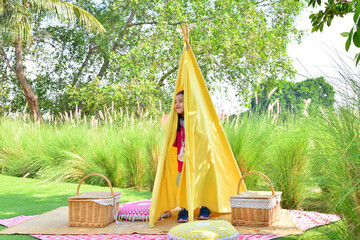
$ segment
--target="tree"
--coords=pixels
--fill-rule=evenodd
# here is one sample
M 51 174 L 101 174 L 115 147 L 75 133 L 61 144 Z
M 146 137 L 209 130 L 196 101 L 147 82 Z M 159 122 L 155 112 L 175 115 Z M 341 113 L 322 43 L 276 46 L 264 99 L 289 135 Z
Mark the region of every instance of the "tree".
M 349 32 L 345 32 L 341 33 L 342 36 L 347 37 L 347 41 L 345 43 L 345 47 L 346 51 L 348 51 L 352 43 L 358 48 L 360 48 L 360 4 L 358 0 L 349 1 L 347 0 L 330 0 L 326 1 L 318 0 L 310 0 L 308 5 L 314 8 L 318 5 L 321 6 L 324 2 L 325 8 L 324 10 L 320 10 L 316 13 L 311 14 L 309 18 L 310 18 L 313 25 L 312 32 L 318 31 L 322 32 L 325 25 L 330 26 L 332 21 L 336 17 L 342 17 L 347 14 L 354 13 L 353 22 L 354 20 L 354 25 Z M 355 55 L 356 66 L 360 60 L 360 52 Z
M 302 3 L 288 0 L 244 1 L 220 1 L 216 0 L 178 1 L 116 1 L 112 0 L 94 1 L 77 0 L 77 5 L 93 13 L 104 25 L 108 32 L 105 36 L 94 36 L 79 28 L 69 28 L 61 26 L 44 27 L 40 25 L 36 30 L 36 44 L 28 54 L 34 59 L 39 70 L 33 80 L 37 82 L 47 78 L 45 85 L 37 85 L 46 89 L 44 97 L 48 99 L 55 94 L 60 97 L 54 100 L 55 105 L 69 108 L 73 106 L 68 90 L 73 88 L 84 89 L 99 80 L 99 89 L 110 85 L 133 86 L 140 86 L 158 94 L 167 97 L 170 89 L 175 80 L 182 46 L 182 39 L 179 29 L 179 23 L 190 24 L 190 39 L 199 64 L 208 82 L 218 81 L 227 82 L 236 87 L 239 93 L 249 93 L 252 85 L 293 76 L 291 61 L 286 52 L 286 45 L 294 38 L 299 39 L 302 33 L 294 28 L 294 19 L 302 9 Z M 147 108 L 147 92 L 134 89 L 132 99 L 138 98 L 139 102 Z M 47 51 L 51 46 L 55 46 L 54 51 Z M 49 35 L 41 34 L 48 31 Z
M 30 44 L 33 38 L 32 29 L 40 24 L 39 19 L 46 17 L 47 22 L 55 18 L 62 21 L 68 21 L 72 23 L 78 23 L 83 26 L 89 31 L 105 32 L 104 28 L 96 18 L 86 11 L 74 5 L 62 1 L 54 0 L 37 0 L 27 1 L 5 0 L 0 2 L 0 35 L 3 40 L 0 46 L 0 54 L 7 67 L 16 74 L 18 80 L 24 92 L 26 101 L 35 120 L 39 120 L 42 118 L 37 98 L 25 74 L 23 62 L 23 45 Z M 10 61 L 7 57 L 3 46 L 10 43 L 13 44 L 15 51 L 15 68 L 11 65 Z
M 291 82 L 283 81 L 274 88 L 271 88 L 264 86 L 258 94 L 257 92 L 257 101 L 254 96 L 251 100 L 251 107 L 253 110 L 268 111 L 270 105 L 272 107 L 273 103 L 278 101 L 281 109 L 301 114 L 308 103 L 307 111 L 318 111 L 320 108 L 332 110 L 335 102 L 335 92 L 333 86 L 325 81 L 324 77 L 319 77 L 317 78 L 311 78 L 304 81 L 295 83 Z

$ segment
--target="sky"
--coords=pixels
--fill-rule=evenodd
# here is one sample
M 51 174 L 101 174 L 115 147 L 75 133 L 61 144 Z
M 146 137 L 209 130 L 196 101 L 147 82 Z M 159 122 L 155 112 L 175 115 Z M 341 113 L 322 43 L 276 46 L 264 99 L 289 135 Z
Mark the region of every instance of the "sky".
M 294 42 L 288 45 L 287 50 L 289 56 L 294 59 L 294 67 L 298 70 L 300 74 L 309 75 L 315 75 L 330 71 L 335 65 L 333 60 L 339 60 L 338 54 L 343 58 L 351 58 L 348 60 L 352 60 L 354 49 L 350 49 L 349 54 L 345 50 L 345 44 L 346 38 L 341 36 L 340 33 L 349 31 L 354 25 L 352 18 L 352 14 L 347 15 L 343 18 L 335 17 L 330 27 L 325 26 L 323 32 L 317 32 L 311 33 L 311 21 L 308 16 L 311 14 L 311 9 L 306 9 L 300 16 L 296 22 L 298 28 L 308 32 L 299 45 Z M 298 74 L 297 79 L 301 80 L 302 78 Z
M 349 52 L 346 52 L 345 47 L 346 38 L 341 36 L 340 33 L 345 32 L 349 32 L 354 25 L 353 18 L 353 14 L 349 14 L 342 18 L 336 16 L 329 27 L 325 26 L 323 32 L 317 32 L 311 33 L 311 20 L 309 19 L 312 9 L 306 9 L 301 15 L 297 21 L 298 28 L 309 31 L 308 33 L 303 39 L 301 44 L 293 43 L 289 44 L 287 48 L 288 55 L 293 59 L 293 65 L 298 73 L 296 76 L 295 81 L 301 81 L 310 78 L 320 77 L 323 76 L 327 82 L 333 85 L 335 89 L 338 93 L 336 95 L 337 104 L 340 104 L 342 100 L 340 92 L 346 91 L 346 84 L 343 77 L 340 75 L 346 75 L 359 74 L 359 67 L 356 67 L 354 61 L 354 57 L 360 50 L 350 46 Z

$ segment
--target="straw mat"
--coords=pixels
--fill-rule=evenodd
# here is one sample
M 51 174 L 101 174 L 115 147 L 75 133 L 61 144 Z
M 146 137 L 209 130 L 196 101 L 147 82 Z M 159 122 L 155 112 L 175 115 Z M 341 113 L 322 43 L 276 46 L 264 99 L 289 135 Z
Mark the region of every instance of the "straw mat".
M 35 217 L 24 222 L 2 230 L 0 234 L 52 234 L 61 235 L 65 234 L 69 235 L 84 234 L 90 235 L 97 234 L 131 234 L 135 233 L 142 234 L 166 234 L 170 229 L 178 224 L 176 221 L 178 211 L 174 212 L 171 218 L 162 220 L 157 222 L 154 228 L 149 228 L 149 223 L 140 221 L 122 221 L 118 224 L 113 223 L 103 228 L 68 227 L 68 207 L 61 207 L 51 211 Z M 240 234 L 266 234 L 285 235 L 302 234 L 290 218 L 287 210 L 282 210 L 281 212 L 280 221 L 269 227 L 255 227 L 237 226 L 235 227 Z M 231 222 L 231 214 L 223 214 L 211 213 L 211 220 L 226 220 Z M 196 216 L 199 214 L 195 212 Z

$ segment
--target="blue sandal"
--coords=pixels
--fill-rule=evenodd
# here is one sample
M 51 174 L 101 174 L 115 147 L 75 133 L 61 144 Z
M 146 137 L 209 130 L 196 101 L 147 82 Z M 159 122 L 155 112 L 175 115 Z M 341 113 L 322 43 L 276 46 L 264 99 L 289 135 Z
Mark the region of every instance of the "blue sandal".
M 209 218 L 211 211 L 206 207 L 201 207 L 199 217 L 198 215 L 198 220 L 208 220 L 210 217 Z
M 188 222 L 188 212 L 187 210 L 183 208 L 179 213 L 178 215 L 177 222 L 180 223 L 184 223 Z

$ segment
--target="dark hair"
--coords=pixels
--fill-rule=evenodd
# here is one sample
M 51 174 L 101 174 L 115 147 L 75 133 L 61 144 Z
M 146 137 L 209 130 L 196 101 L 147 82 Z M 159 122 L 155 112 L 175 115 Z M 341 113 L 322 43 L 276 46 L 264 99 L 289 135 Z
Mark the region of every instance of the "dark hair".
M 184 90 L 181 91 L 176 94 L 176 96 L 180 95 L 184 95 Z
M 177 131 L 181 131 L 181 126 L 180 124 L 181 120 L 184 120 L 184 116 L 182 114 L 178 114 L 178 118 Z M 181 91 L 176 94 L 176 96 L 180 95 L 184 95 L 184 90 Z

